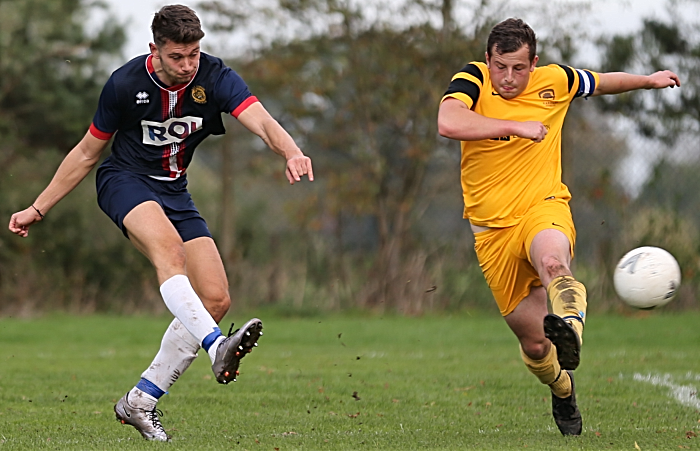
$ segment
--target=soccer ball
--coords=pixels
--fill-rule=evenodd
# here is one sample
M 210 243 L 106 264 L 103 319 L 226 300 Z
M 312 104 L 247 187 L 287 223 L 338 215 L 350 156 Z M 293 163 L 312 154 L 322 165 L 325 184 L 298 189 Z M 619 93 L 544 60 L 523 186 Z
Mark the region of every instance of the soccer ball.
M 676 259 L 666 250 L 656 247 L 645 246 L 634 249 L 623 256 L 617 265 L 614 272 L 614 286 L 617 293 L 628 305 L 641 309 L 651 309 L 665 305 L 675 297 L 681 282 L 681 271 Z

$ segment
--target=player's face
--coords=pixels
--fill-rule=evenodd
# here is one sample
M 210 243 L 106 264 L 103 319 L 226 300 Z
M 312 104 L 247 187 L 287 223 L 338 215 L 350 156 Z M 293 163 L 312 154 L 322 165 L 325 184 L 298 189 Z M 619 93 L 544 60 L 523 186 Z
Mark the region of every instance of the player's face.
M 150 44 L 151 53 L 157 66 L 158 62 L 163 72 L 158 74 L 162 81 L 166 83 L 170 86 L 189 82 L 196 72 L 199 65 L 200 55 L 200 46 L 199 42 L 186 44 L 176 43 L 168 40 L 165 44 L 159 47 L 154 44 Z M 158 66 L 156 70 L 158 73 Z
M 525 90 L 528 84 L 531 72 L 534 71 L 538 58 L 536 55 L 531 63 L 529 57 L 529 47 L 525 45 L 515 52 L 500 54 L 494 49 L 491 59 L 486 53 L 486 61 L 488 66 L 493 87 L 504 99 L 512 99 L 516 97 Z

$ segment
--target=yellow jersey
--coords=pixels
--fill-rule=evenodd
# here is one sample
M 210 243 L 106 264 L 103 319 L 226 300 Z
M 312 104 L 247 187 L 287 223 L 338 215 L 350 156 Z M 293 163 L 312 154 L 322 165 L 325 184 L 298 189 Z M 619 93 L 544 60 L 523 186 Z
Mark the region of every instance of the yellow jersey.
M 515 98 L 507 100 L 500 96 L 492 86 L 489 71 L 485 63 L 471 62 L 454 76 L 442 100 L 452 97 L 463 102 L 472 110 L 481 115 L 492 118 L 517 121 L 539 121 L 549 130 L 543 142 L 536 143 L 529 139 L 512 136 L 476 141 L 462 141 L 461 146 L 461 181 L 465 206 L 464 215 L 474 225 L 490 227 L 509 227 L 517 224 L 531 206 L 551 197 L 569 200 L 571 196 L 568 189 L 561 181 L 561 132 L 569 105 L 576 97 L 588 97 L 593 93 L 599 81 L 599 75 L 594 72 L 556 64 L 535 68 L 524 91 Z

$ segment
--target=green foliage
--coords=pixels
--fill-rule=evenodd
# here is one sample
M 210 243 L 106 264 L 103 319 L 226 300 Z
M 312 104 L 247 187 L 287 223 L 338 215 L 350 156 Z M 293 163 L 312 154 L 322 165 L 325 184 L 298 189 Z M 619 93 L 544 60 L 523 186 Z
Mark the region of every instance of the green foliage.
M 454 158 L 444 159 L 445 144 L 437 138 L 436 110 L 452 75 L 465 64 L 481 55 L 484 44 L 483 27 L 476 26 L 473 34 L 436 27 L 426 20 L 415 25 L 398 26 L 382 19 L 370 20 L 344 2 L 318 1 L 314 2 L 281 2 L 284 12 L 300 22 L 309 17 L 329 24 L 327 31 L 297 40 L 280 40 L 256 52 L 254 58 L 242 58 L 232 63 L 267 107 L 313 159 L 322 177 L 324 188 L 322 202 L 304 201 L 295 204 L 300 228 L 308 230 L 312 224 L 334 221 L 339 228 L 343 216 L 355 216 L 373 222 L 377 251 L 368 279 L 372 288 L 363 291 L 361 304 L 397 306 L 407 294 L 404 289 L 412 261 L 420 258 L 419 243 L 411 229 L 426 208 L 418 200 L 426 191 L 426 177 L 429 170 L 442 170 L 455 164 Z M 342 231 L 331 231 L 331 236 L 340 237 L 334 248 L 341 252 L 352 251 L 342 245 Z M 238 8 L 231 4 L 231 16 Z M 348 275 L 336 274 L 342 280 Z
M 0 158 L 0 191 L 3 195 L 0 211 L 3 224 L 7 224 L 12 213 L 27 207 L 48 183 L 63 157 L 86 131 L 92 117 L 102 85 L 107 78 L 106 63 L 118 53 L 124 41 L 124 32 L 120 24 L 107 14 L 102 25 L 94 19 L 96 12 L 107 12 L 104 4 L 65 0 L 56 1 L 17 0 L 0 2 Z M 159 298 L 148 262 L 126 243 L 121 234 L 99 210 L 95 200 L 94 178 L 92 174 L 85 182 L 48 214 L 45 221 L 32 227 L 30 237 L 24 240 L 5 231 L 0 236 L 0 312 L 12 314 L 29 314 L 38 310 L 65 309 L 71 311 L 131 311 L 135 309 L 162 310 L 162 301 L 152 307 L 150 300 Z M 120 272 L 113 271 L 114 266 L 126 268 Z
M 600 69 L 603 72 L 616 72 L 623 71 L 630 66 L 633 60 L 635 51 L 635 42 L 634 36 L 621 36 L 617 35 L 602 43 L 605 47 L 605 52 Z
M 644 19 L 641 29 L 626 35 L 611 36 L 598 40 L 603 56 L 602 71 L 623 71 L 638 74 L 650 74 L 659 70 L 671 70 L 680 76 L 681 88 L 672 90 L 644 90 L 597 98 L 593 102 L 605 114 L 600 117 L 609 123 L 623 117 L 633 123 L 640 136 L 653 139 L 641 142 L 630 135 L 627 143 L 619 142 L 607 148 L 615 160 L 608 159 L 600 169 L 608 168 L 608 174 L 598 180 L 578 181 L 576 188 L 589 187 L 584 199 L 574 197 L 575 216 L 587 256 L 594 257 L 583 263 L 584 267 L 596 260 L 603 269 L 604 275 L 592 275 L 594 289 L 604 301 L 613 298 L 611 275 L 616 261 L 630 249 L 643 245 L 659 246 L 668 250 L 679 260 L 683 273 L 683 282 L 679 298 L 672 308 L 695 308 L 698 288 L 698 253 L 700 246 L 696 224 L 698 219 L 697 190 L 697 164 L 694 144 L 700 131 L 699 86 L 700 24 L 687 8 L 695 8 L 699 5 L 693 1 L 667 2 L 668 20 L 651 17 Z M 653 171 L 638 195 L 620 184 L 616 176 L 635 172 L 635 163 L 645 158 L 652 161 Z M 594 149 L 604 142 L 597 138 L 588 146 Z M 603 161 L 604 156 L 596 152 L 596 161 Z M 640 146 L 651 144 L 648 153 Z M 591 169 L 598 164 L 587 164 Z
M 698 437 L 697 388 L 700 369 L 696 353 L 699 336 L 697 314 L 671 315 L 590 316 L 587 325 L 582 366 L 576 372 L 577 395 L 584 422 L 583 436 L 564 439 L 554 427 L 548 390 L 528 373 L 520 359 L 516 340 L 498 315 L 471 315 L 410 318 L 359 316 L 346 318 L 321 316 L 306 319 L 263 317 L 266 332 L 255 351 L 243 360 L 239 382 L 224 387 L 214 381 L 204 352 L 159 403 L 165 428 L 174 437 L 167 449 L 390 449 L 558 450 L 565 449 L 600 450 L 652 449 L 657 450 L 696 448 Z M 96 316 L 78 317 L 59 316 L 29 321 L 0 319 L 0 381 L 0 449 L 117 449 L 134 450 L 163 448 L 162 444 L 145 442 L 133 428 L 114 421 L 113 403 L 135 384 L 155 353 L 170 318 Z
M 671 70 L 678 74 L 681 80 L 681 91 L 669 97 L 665 91 L 637 91 L 615 96 L 607 96 L 600 101 L 604 111 L 620 112 L 636 121 L 639 132 L 644 136 L 658 138 L 673 143 L 680 136 L 690 131 L 697 133 L 700 120 L 700 80 L 698 76 L 700 65 L 700 24 L 694 14 L 684 14 L 678 5 L 685 3 L 695 8 L 698 3 L 691 1 L 682 2 L 669 2 L 667 10 L 671 18 L 667 22 L 654 18 L 645 18 L 641 30 L 625 35 L 617 35 L 600 39 L 598 43 L 604 56 L 602 70 L 607 71 L 623 71 L 632 73 L 647 74 L 662 70 Z
M 17 315 L 47 310 L 64 310 L 76 312 L 107 311 L 164 310 L 151 264 L 131 246 L 116 226 L 100 210 L 96 203 L 94 172 L 48 214 L 45 220 L 31 227 L 29 238 L 23 239 L 7 232 L 0 234 L 0 312 Z M 18 209 L 30 204 L 45 185 L 63 157 L 58 152 L 45 151 L 26 157 L 18 158 L 6 168 L 5 177 L 0 178 L 0 192 L 9 193 L 8 202 L 0 205 L 0 215 L 7 220 Z M 22 191 L 14 189 L 18 183 L 22 185 Z
M 102 85 L 106 78 L 105 64 L 119 52 L 125 41 L 124 30 L 119 22 L 109 17 L 94 34 L 89 33 L 86 25 L 96 10 L 107 8 L 99 2 L 84 4 L 79 0 L 15 0 L 0 2 L 0 114 L 0 135 L 4 137 L 0 149 L 5 159 L 13 150 L 55 148 L 65 153 L 84 134 L 93 114 Z
M 437 138 L 435 112 L 451 76 L 468 61 L 482 58 L 485 40 L 499 5 L 481 0 L 469 26 L 456 28 L 450 16 L 453 5 L 465 2 L 409 0 L 375 11 L 363 3 L 325 0 L 282 1 L 276 9 L 251 0 L 206 2 L 204 22 L 216 32 L 237 30 L 262 21 L 267 25 L 250 52 L 231 61 L 265 105 L 314 160 L 318 181 L 289 187 L 283 177 L 283 162 L 240 125 L 229 125 L 235 157 L 234 184 L 235 231 L 224 227 L 221 140 L 209 139 L 188 172 L 193 196 L 219 244 L 234 236 L 234 249 L 227 259 L 235 308 L 275 305 L 286 311 L 311 313 L 359 309 L 417 314 L 442 310 L 455 312 L 477 307 L 491 311 L 495 309 L 471 248 L 471 236 L 460 213 L 458 144 Z M 85 132 L 105 78 L 106 63 L 120 48 L 125 38 L 120 24 L 110 18 L 99 27 L 85 25 L 99 4 L 76 1 L 0 0 L 0 172 L 1 214 L 6 222 L 14 211 L 27 207 L 47 183 L 64 154 Z M 595 301 L 590 308 L 614 310 L 609 276 L 618 257 L 639 241 L 675 248 L 684 269 L 683 301 L 672 306 L 694 307 L 697 246 L 691 220 L 699 211 L 692 200 L 695 164 L 678 173 L 669 161 L 659 166 L 652 182 L 637 203 L 616 180 L 616 169 L 631 147 L 613 133 L 609 118 L 587 106 L 606 102 L 605 98 L 572 106 L 564 135 L 565 179 L 574 194 L 573 207 L 579 235 L 576 264 Z M 92 175 L 24 239 L 0 233 L 0 313 L 17 315 L 49 310 L 129 312 L 163 310 L 152 268 L 96 206 Z M 680 105 L 660 96 L 650 103 L 644 93 L 619 96 L 604 104 L 607 111 L 623 112 L 639 122 L 648 135 L 659 134 L 660 124 L 696 130 L 700 111 L 697 86 L 698 41 L 685 22 L 666 23 L 648 20 L 643 31 L 609 40 L 605 69 L 626 70 L 647 62 L 677 62 L 684 75 Z M 542 59 L 574 57 L 579 42 L 565 30 L 549 34 L 541 47 Z M 401 14 L 372 16 L 393 8 Z

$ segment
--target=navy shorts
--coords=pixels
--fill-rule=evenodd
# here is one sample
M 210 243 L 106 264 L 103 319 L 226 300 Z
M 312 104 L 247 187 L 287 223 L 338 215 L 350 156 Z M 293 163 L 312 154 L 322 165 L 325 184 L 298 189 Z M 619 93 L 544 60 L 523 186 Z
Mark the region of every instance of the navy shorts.
M 178 232 L 184 242 L 200 237 L 212 237 L 205 221 L 201 216 L 195 206 L 187 189 L 187 181 L 185 177 L 170 181 L 160 181 L 147 176 L 116 168 L 107 161 L 98 168 L 96 179 L 98 203 L 100 207 L 122 231 L 128 239 L 128 232 L 123 223 L 124 218 L 133 208 L 147 201 L 155 201 L 162 207 L 166 215 Z

